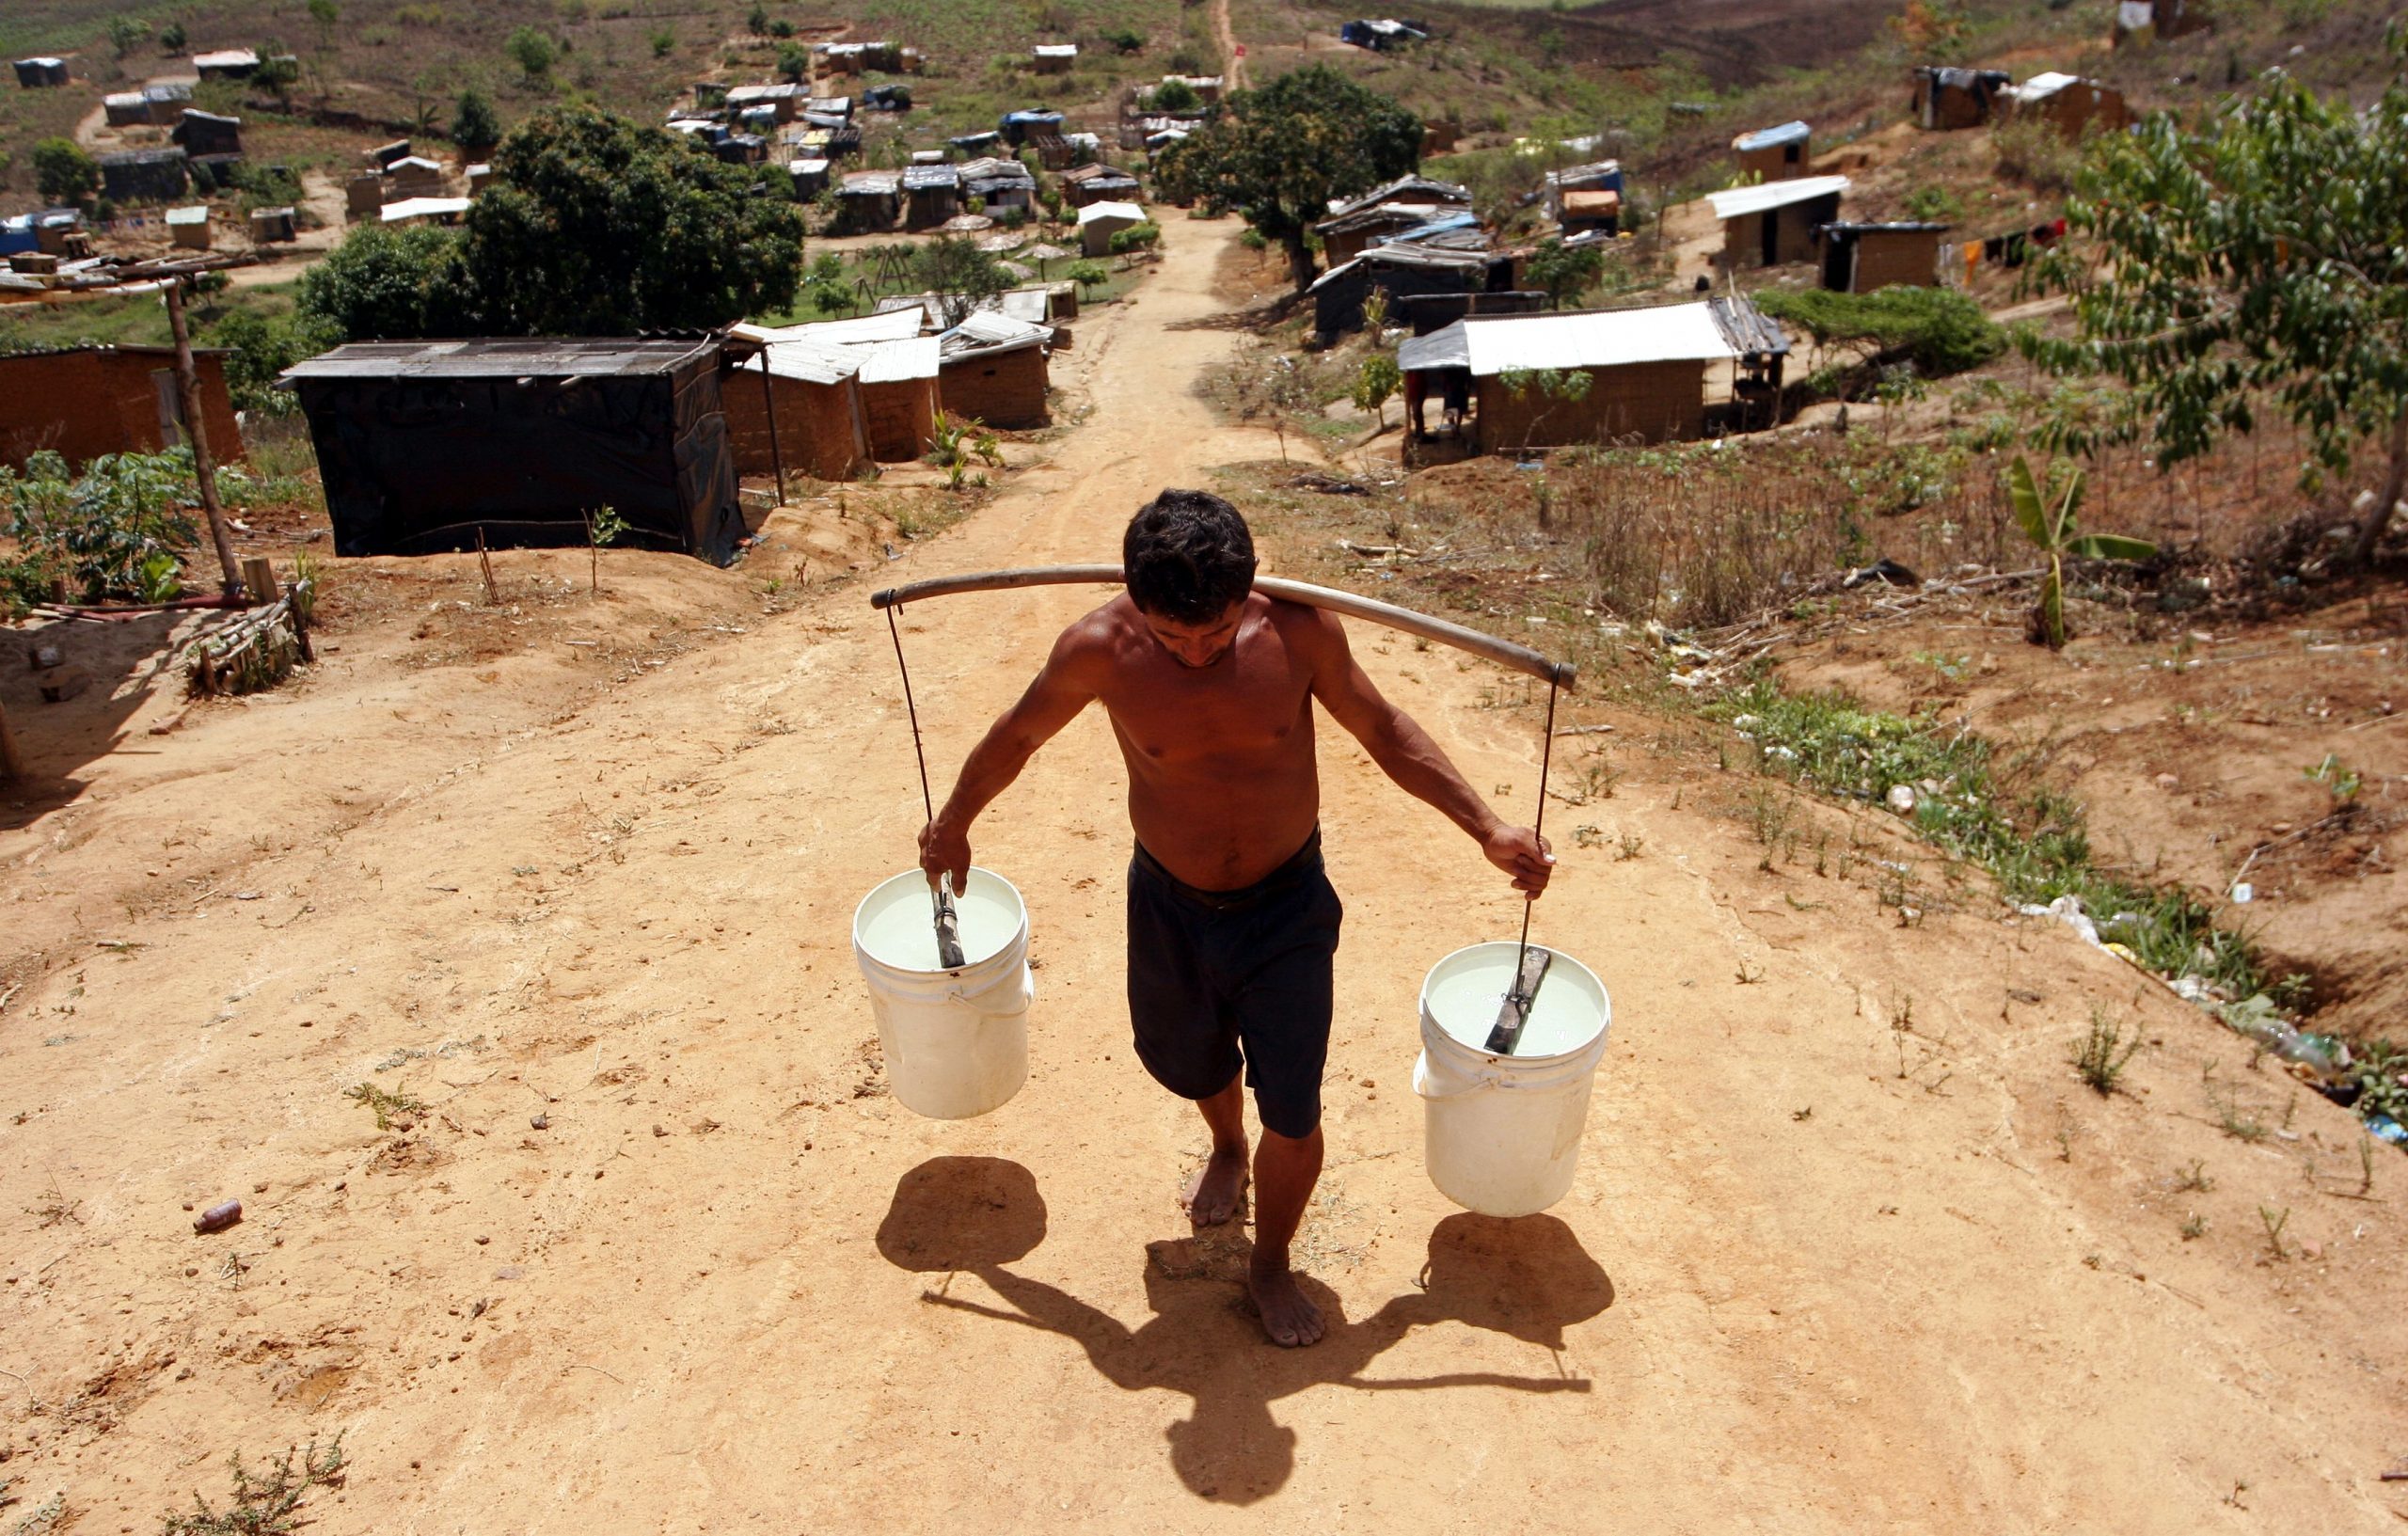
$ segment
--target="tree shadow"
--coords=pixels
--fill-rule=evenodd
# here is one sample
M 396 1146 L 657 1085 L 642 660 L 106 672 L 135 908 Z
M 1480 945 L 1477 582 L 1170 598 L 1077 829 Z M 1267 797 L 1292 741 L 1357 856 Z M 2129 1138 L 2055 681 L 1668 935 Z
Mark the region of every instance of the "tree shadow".
M 1552 1377 L 1474 1370 L 1426 1377 L 1366 1376 L 1371 1362 L 1416 1329 L 1457 1322 L 1560 1351 L 1566 1327 L 1602 1314 L 1616 1299 L 1610 1279 L 1560 1220 L 1544 1215 L 1507 1221 L 1459 1213 L 1436 1225 L 1416 1290 L 1391 1299 L 1367 1319 L 1348 1322 L 1334 1292 L 1307 1276 L 1304 1285 L 1331 1324 L 1323 1341 L 1308 1350 L 1282 1350 L 1267 1342 L 1242 1299 L 1247 1241 L 1241 1235 L 1185 1238 L 1149 1244 L 1144 1284 L 1153 1317 L 1134 1328 L 1055 1287 L 1012 1274 L 1004 1266 L 1034 1250 L 1045 1235 L 1045 1206 L 1027 1169 L 1001 1159 L 933 1158 L 904 1175 L 877 1239 L 882 1254 L 907 1271 L 947 1274 L 944 1283 L 921 1294 L 925 1303 L 1058 1334 L 1080 1346 L 1098 1373 L 1125 1391 L 1162 1389 L 1188 1397 L 1191 1410 L 1164 1429 L 1171 1466 L 1192 1493 L 1217 1503 L 1252 1504 L 1282 1487 L 1294 1469 L 1297 1432 L 1273 1417 L 1271 1403 L 1322 1385 L 1386 1392 L 1486 1386 L 1533 1393 L 1591 1391 L 1592 1382 L 1559 1370 Z M 1008 1304 L 1000 1307 L 945 1293 L 956 1272 L 971 1274 Z
M 9 631 L 0 656 L 0 708 L 5 708 L 27 768 L 24 778 L 0 787 L 0 830 L 18 831 L 81 796 L 88 783 L 79 773 L 95 760 L 119 752 L 165 752 L 165 745 L 138 746 L 128 740 L 133 718 L 158 689 L 182 689 L 170 667 L 185 641 L 218 612 L 173 610 L 114 620 L 52 621 Z M 90 680 L 81 692 L 55 704 L 43 700 L 43 683 L 55 682 L 67 672 L 86 673 Z M 33 671 L 23 654 L 40 646 L 57 646 L 66 659 L 61 671 Z

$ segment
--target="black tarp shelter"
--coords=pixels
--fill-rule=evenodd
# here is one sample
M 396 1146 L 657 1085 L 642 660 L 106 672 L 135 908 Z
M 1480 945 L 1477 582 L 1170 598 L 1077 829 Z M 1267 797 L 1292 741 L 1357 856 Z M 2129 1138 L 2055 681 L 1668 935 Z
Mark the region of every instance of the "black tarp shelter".
M 721 343 L 716 340 L 531 339 L 348 344 L 294 366 L 278 382 L 295 391 L 309 423 L 340 555 L 418 554 L 474 547 L 480 530 L 490 546 L 557 546 L 586 543 L 585 513 L 608 505 L 626 522 L 624 544 L 725 562 L 745 532 L 719 386 Z

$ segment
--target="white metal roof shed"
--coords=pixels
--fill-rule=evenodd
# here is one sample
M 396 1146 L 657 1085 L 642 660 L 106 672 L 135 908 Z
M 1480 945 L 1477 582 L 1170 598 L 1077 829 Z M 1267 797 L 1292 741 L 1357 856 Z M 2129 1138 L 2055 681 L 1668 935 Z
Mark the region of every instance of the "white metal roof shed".
M 1786 180 L 1707 194 L 1707 198 L 1718 220 L 1726 220 L 1799 203 L 1847 190 L 1849 182 L 1846 176 L 1834 175 Z
M 381 223 L 400 223 L 420 218 L 455 216 L 466 213 L 471 207 L 471 199 L 465 198 L 418 198 L 402 199 L 384 205 L 380 212 Z
M 1133 223 L 1144 222 L 1147 217 L 1145 209 L 1136 203 L 1114 200 L 1101 200 L 1087 205 L 1079 210 L 1078 224 L 1082 227 L 1101 219 L 1112 218 Z
M 812 323 L 773 329 L 742 323 L 731 328 L 734 335 L 763 341 L 812 340 L 826 345 L 856 345 L 913 338 L 920 333 L 921 316 L 910 309 L 891 312 L 876 313 L 845 320 Z
M 2080 77 L 2061 71 L 2043 71 L 2020 85 L 2007 87 L 2002 94 L 2020 103 L 2028 104 L 2044 100 L 2068 87 L 2082 83 Z
M 1730 359 L 1741 356 L 1713 314 L 1709 302 L 1602 312 L 1507 315 L 1468 318 L 1401 347 L 1399 363 L 1408 368 L 1467 367 L 1475 376 L 1490 376 L 1513 370 L 1591 369 L 1665 361 Z
M 1732 147 L 1735 151 L 1746 152 L 1808 141 L 1811 136 L 1811 126 L 1803 120 L 1793 120 L 1780 125 L 1739 135 L 1733 140 Z

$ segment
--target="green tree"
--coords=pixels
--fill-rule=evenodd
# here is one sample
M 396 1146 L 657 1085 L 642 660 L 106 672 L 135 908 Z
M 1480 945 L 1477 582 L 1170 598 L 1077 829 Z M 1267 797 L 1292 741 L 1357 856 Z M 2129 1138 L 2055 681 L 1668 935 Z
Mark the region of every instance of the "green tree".
M 468 281 L 459 230 L 425 225 L 390 227 L 368 223 L 354 230 L 325 259 L 302 273 L 295 309 L 302 325 L 329 338 L 348 340 L 400 340 L 470 334 L 480 330 L 467 299 Z
M 1526 282 L 1547 293 L 1552 306 L 1560 308 L 1569 299 L 1576 299 L 1601 279 L 1605 267 L 1604 251 L 1594 245 L 1568 250 L 1560 241 L 1552 239 L 1542 242 L 1525 265 Z
M 655 58 L 665 58 L 675 49 L 677 39 L 673 29 L 664 26 L 650 34 L 649 42 Z
M 746 17 L 746 26 L 749 33 L 757 36 L 766 36 L 769 29 L 769 18 L 766 7 L 756 3 L 751 8 Z
M 1067 278 L 1080 288 L 1083 297 L 1091 297 L 1094 290 L 1110 281 L 1110 272 L 1102 263 L 1089 260 L 1080 260 L 1068 268 L 1066 273 Z
M 807 49 L 800 44 L 789 41 L 781 43 L 777 50 L 777 72 L 785 81 L 799 84 L 807 79 L 810 70 L 810 55 Z
M 1202 97 L 1180 76 L 1162 82 L 1153 91 L 1149 105 L 1155 111 L 1170 114 L 1193 113 L 1204 104 Z
M 269 39 L 259 46 L 260 64 L 250 77 L 250 84 L 272 94 L 281 103 L 289 103 L 293 87 L 299 82 L 300 73 L 297 60 L 286 52 L 280 41 Z
M 119 14 L 111 17 L 106 25 L 106 34 L 118 57 L 125 57 L 151 32 L 149 23 L 122 14 Z
M 2020 528 L 2046 561 L 2030 630 L 2033 641 L 2057 650 L 2063 647 L 2068 636 L 2063 613 L 2063 558 L 2144 560 L 2157 552 L 2149 541 L 2114 534 L 2081 534 L 2076 520 L 2085 481 L 2079 469 L 2070 474 L 2062 489 L 2044 490 L 2020 454 L 2005 471 L 2009 494 Z
M 1386 351 L 1374 350 L 1362 360 L 1351 391 L 1353 403 L 1359 408 L 1372 409 L 1379 427 L 1385 428 L 1384 404 L 1402 384 L 1402 375 L 1396 358 Z
M 467 87 L 459 93 L 450 132 L 451 138 L 463 148 L 483 151 L 491 149 L 501 138 L 501 128 L 499 118 L 490 101 L 477 88 Z
M 293 396 L 274 387 L 278 374 L 324 348 L 311 325 L 290 316 L 265 317 L 251 309 L 235 309 L 210 328 L 209 344 L 229 349 L 225 371 L 231 401 L 237 410 L 262 415 L 285 415 L 293 409 Z
M 334 28 L 340 20 L 341 12 L 337 0 L 308 0 L 307 12 L 318 27 L 321 53 L 331 50 Z
M 802 219 L 773 169 L 726 166 L 682 136 L 588 107 L 549 110 L 525 121 L 505 137 L 493 157 L 496 183 L 476 201 L 467 217 L 467 262 L 483 322 L 505 334 L 625 335 L 639 330 L 713 326 L 789 307 L 799 287 L 803 255 Z
M 98 166 L 92 157 L 71 138 L 60 136 L 39 140 L 33 148 L 31 157 L 38 193 L 45 199 L 55 203 L 76 203 L 91 195 L 102 182 Z
M 171 20 L 160 32 L 158 40 L 163 53 L 169 55 L 179 55 L 184 52 L 188 42 L 187 31 L 182 20 Z
M 2326 473 L 2344 473 L 2362 446 L 2377 441 L 2389 460 L 2379 499 L 2358 530 L 2352 553 L 2362 563 L 2371 559 L 2408 487 L 2408 84 L 2396 66 L 2408 51 L 2408 25 L 2392 25 L 2395 75 L 2379 102 L 2361 112 L 2341 97 L 2326 101 L 2277 71 L 2257 95 L 2228 103 L 2197 132 L 2162 115 L 2093 145 L 2066 216 L 2076 238 L 2041 257 L 2033 280 L 2074 294 L 2075 335 L 2066 340 L 2028 337 L 2024 350 L 2053 372 L 2107 373 L 2136 397 L 2130 435 L 2149 434 L 2161 469 L 2206 452 L 2226 431 L 2251 432 L 2262 403 L 2307 432 L 2312 451 L 2302 476 L 2312 486 Z
M 979 249 L 975 242 L 967 236 L 940 236 L 919 246 L 911 258 L 911 279 L 923 289 L 939 296 L 942 323 L 946 328 L 958 325 L 986 300 L 1005 291 L 1010 284 L 1010 276 L 994 257 Z
M 1943 376 L 1970 370 L 1999 356 L 2008 345 L 2005 334 L 1970 296 L 1953 290 L 1896 285 L 1863 295 L 1819 290 L 1762 289 L 1751 296 L 1764 312 L 1806 327 L 1820 346 L 1851 349 L 1866 368 L 1909 361 L 1927 376 Z
M 1299 291 L 1311 283 L 1317 268 L 1307 238 L 1332 198 L 1358 194 L 1417 166 L 1423 130 L 1421 119 L 1392 99 L 1364 87 L 1327 66 L 1315 65 L 1283 75 L 1265 87 L 1234 91 L 1197 131 L 1164 153 L 1164 180 L 1173 190 L 1240 213 L 1253 228 L 1283 246 Z
M 505 43 L 505 50 L 530 81 L 539 81 L 547 76 L 557 55 L 552 40 L 535 27 L 521 25 L 510 34 Z

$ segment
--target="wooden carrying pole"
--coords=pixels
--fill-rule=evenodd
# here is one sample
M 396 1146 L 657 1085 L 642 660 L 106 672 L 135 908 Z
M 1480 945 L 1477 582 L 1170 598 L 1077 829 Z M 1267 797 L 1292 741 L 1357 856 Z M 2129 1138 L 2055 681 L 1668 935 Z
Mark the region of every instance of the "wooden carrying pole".
M 1276 578 L 1257 577 L 1253 587 L 1265 594 L 1377 624 L 1455 647 L 1567 689 L 1575 685 L 1577 671 L 1572 662 L 1557 662 L 1529 648 L 1400 607 L 1333 589 Z M 873 608 L 883 610 L 927 598 L 969 593 L 998 591 L 1054 584 L 1118 584 L 1124 579 L 1120 565 L 1086 564 L 1037 567 L 936 578 L 878 592 L 870 598 Z

